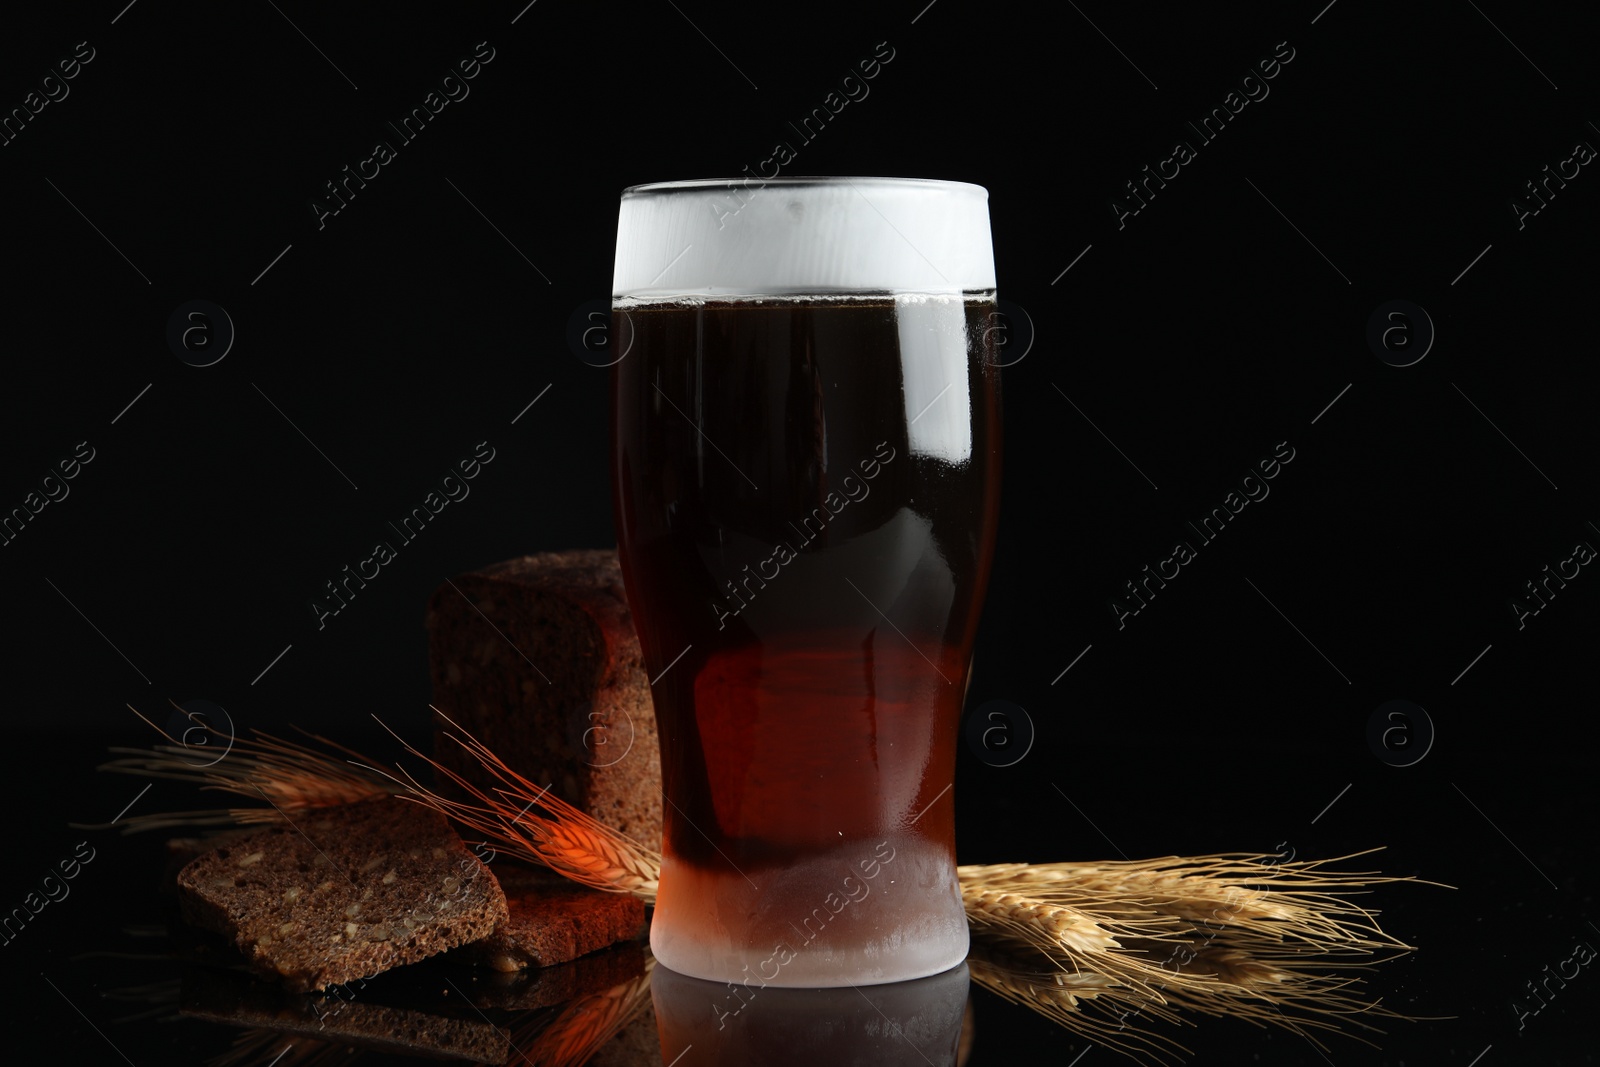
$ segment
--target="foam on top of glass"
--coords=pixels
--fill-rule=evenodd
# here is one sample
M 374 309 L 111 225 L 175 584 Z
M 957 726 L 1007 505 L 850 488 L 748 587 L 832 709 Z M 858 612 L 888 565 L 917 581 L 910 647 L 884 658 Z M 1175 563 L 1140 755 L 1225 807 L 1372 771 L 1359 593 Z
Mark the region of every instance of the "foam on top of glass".
M 952 293 L 993 290 L 995 278 L 986 189 L 967 183 L 918 179 L 843 178 L 715 179 L 633 186 L 622 193 L 612 296 L 633 303 L 695 301 L 709 298 L 897 292 Z

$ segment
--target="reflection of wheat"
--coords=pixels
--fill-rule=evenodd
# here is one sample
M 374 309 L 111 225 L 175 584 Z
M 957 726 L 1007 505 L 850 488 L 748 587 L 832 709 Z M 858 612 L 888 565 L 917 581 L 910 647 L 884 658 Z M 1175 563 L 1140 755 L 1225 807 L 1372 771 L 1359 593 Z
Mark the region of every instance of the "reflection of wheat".
M 334 1064 L 345 1064 L 357 1061 L 362 1054 L 359 1050 L 303 1036 L 289 1035 L 270 1029 L 249 1029 L 237 1035 L 231 1048 L 207 1061 L 210 1067 L 330 1067 Z
M 1379 928 L 1373 913 L 1347 899 L 1373 885 L 1416 880 L 1326 869 L 1337 860 L 1280 862 L 1272 855 L 1238 853 L 1132 861 L 964 866 L 957 869 L 973 940 L 972 980 L 1093 1040 L 1145 1061 L 1169 1060 L 1181 1046 L 1136 1024 L 1142 1021 L 1185 1024 L 1187 1011 L 1285 1027 L 1322 1047 L 1310 1031 L 1338 1031 L 1343 1020 L 1373 1031 L 1366 1018 L 1402 1017 L 1357 995 L 1359 979 L 1350 973 L 1412 950 Z M 446 814 L 517 858 L 543 864 L 584 885 L 654 901 L 662 859 L 660 853 L 595 820 L 513 770 L 483 744 L 439 713 L 460 734 L 449 734 L 500 784 L 485 791 L 408 744 L 407 749 L 468 794 L 467 802 L 443 797 L 402 769 L 403 780 L 357 762 L 358 773 L 329 755 L 270 737 L 248 750 L 254 763 L 223 783 L 211 773 L 178 775 L 236 792 L 264 789 L 290 811 L 390 792 Z M 536 1039 L 562 1049 L 582 1049 L 616 1017 L 618 1030 L 634 1010 L 592 998 L 588 1007 L 571 1009 L 569 1024 Z M 118 770 L 169 771 L 170 767 L 149 758 L 111 765 Z M 268 821 L 280 815 L 272 808 L 231 813 L 236 821 Z M 181 817 L 153 816 L 154 826 L 176 823 Z
M 1102 1007 L 1100 1002 L 1135 1004 L 1128 1012 L 1140 1010 L 1151 1019 L 1175 1025 L 1185 1021 L 1174 1010 L 1155 997 L 1132 995 L 1112 977 L 1093 972 L 1068 972 L 1053 968 L 1047 960 L 1007 954 L 977 939 L 967 960 L 972 982 L 1012 1002 L 1017 1003 L 1090 1040 L 1126 1054 L 1140 1061 L 1164 1061 L 1180 1052 L 1183 1047 L 1171 1039 L 1114 1017 L 1111 1007 Z
M 647 955 L 643 974 L 606 990 L 578 998 L 566 1005 L 554 1019 L 546 1023 L 542 1017 L 513 1034 L 512 1046 L 520 1051 L 524 1062 L 545 1067 L 579 1067 L 637 1017 L 650 1001 L 650 982 L 655 960 Z

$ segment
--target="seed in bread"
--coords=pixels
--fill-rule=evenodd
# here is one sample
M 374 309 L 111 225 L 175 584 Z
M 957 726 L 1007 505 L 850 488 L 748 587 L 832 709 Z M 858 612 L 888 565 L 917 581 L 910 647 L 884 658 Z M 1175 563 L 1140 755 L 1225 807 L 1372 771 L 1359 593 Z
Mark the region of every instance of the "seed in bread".
M 485 866 L 469 852 L 443 816 L 414 803 L 389 797 L 295 816 L 291 826 L 267 829 L 209 851 L 187 864 L 178 875 L 181 907 L 186 920 L 232 939 L 253 969 L 297 991 L 320 990 L 411 963 L 483 937 L 509 918 L 503 891 Z

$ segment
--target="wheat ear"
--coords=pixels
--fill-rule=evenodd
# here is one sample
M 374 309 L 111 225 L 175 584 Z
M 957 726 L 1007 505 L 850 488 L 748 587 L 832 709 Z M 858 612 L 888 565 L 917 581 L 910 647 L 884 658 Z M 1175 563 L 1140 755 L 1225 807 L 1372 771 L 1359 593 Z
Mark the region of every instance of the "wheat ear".
M 1359 995 L 1359 980 L 1346 972 L 1365 969 L 1412 949 L 1380 929 L 1373 913 L 1345 898 L 1376 884 L 1419 880 L 1323 869 L 1329 864 L 1354 857 L 1280 864 L 1275 856 L 1243 853 L 1105 863 L 1009 864 L 958 869 L 974 932 L 988 930 L 972 968 L 974 981 L 1140 1061 L 1165 1062 L 1172 1050 L 1128 1022 L 1143 1018 L 1179 1022 L 1178 1010 L 1240 1018 L 1253 1024 L 1284 1027 L 1324 1050 L 1315 1032 L 1344 1032 L 1343 1022 L 1376 1032 L 1367 1019 L 1404 1017 Z M 1095 946 L 1103 953 L 1086 960 L 1058 943 L 1049 924 L 1020 924 L 979 918 L 999 898 L 1026 901 L 1033 909 L 1064 908 L 1114 934 L 1115 946 Z M 1130 917 L 1143 920 L 1159 937 L 1117 930 Z M 1104 981 L 1131 967 L 1138 976 L 1135 981 Z
M 226 743 L 225 755 L 210 763 L 196 762 L 197 747 L 178 742 L 130 705 L 130 709 L 168 742 L 146 749 L 114 747 L 108 750 L 124 757 L 101 765 L 102 770 L 199 784 L 203 791 L 220 791 L 268 803 L 267 807 L 242 807 L 138 815 L 107 824 L 81 827 L 87 829 L 121 828 L 123 834 L 182 826 L 223 826 L 271 823 L 283 820 L 287 812 L 342 805 L 393 795 L 391 782 L 356 765 L 342 763 L 314 749 L 255 730 L 252 738 L 230 738 L 203 722 L 195 727 Z M 305 733 L 310 740 L 353 757 L 360 754 L 320 735 Z
M 589 816 L 512 769 L 489 749 L 437 708 L 433 711 L 460 734 L 446 735 L 469 752 L 501 785 L 486 791 L 414 747 L 390 730 L 410 754 L 423 760 L 474 800 L 460 801 L 442 796 L 399 767 L 403 780 L 378 771 L 406 790 L 400 796 L 441 812 L 479 833 L 515 857 L 550 868 L 583 885 L 606 891 L 629 893 L 651 903 L 655 898 L 662 861 L 660 853 Z

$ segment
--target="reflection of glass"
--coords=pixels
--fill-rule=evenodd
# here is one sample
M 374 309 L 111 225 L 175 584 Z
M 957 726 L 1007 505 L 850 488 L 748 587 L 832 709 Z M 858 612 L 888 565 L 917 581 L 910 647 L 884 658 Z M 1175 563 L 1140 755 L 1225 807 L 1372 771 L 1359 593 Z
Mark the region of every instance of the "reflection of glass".
M 964 959 L 969 937 L 954 866 L 953 780 L 958 719 L 997 523 L 1000 453 L 999 376 L 993 349 L 994 270 L 985 190 L 961 183 L 892 179 L 789 179 L 736 190 L 716 181 L 630 188 L 622 199 L 613 294 L 619 322 L 612 382 L 614 504 L 625 587 L 653 687 L 665 795 L 662 875 L 650 943 L 662 965 L 702 978 L 799 987 L 895 982 L 942 972 Z
M 650 981 L 664 1063 L 672 1063 L 692 1046 L 679 1067 L 749 1067 L 753 1065 L 812 1067 L 845 1067 L 858 1064 L 874 1067 L 957 1067 L 962 1035 L 969 989 L 969 973 L 964 965 L 928 978 L 862 988 L 796 989 L 697 980 L 657 967 Z

